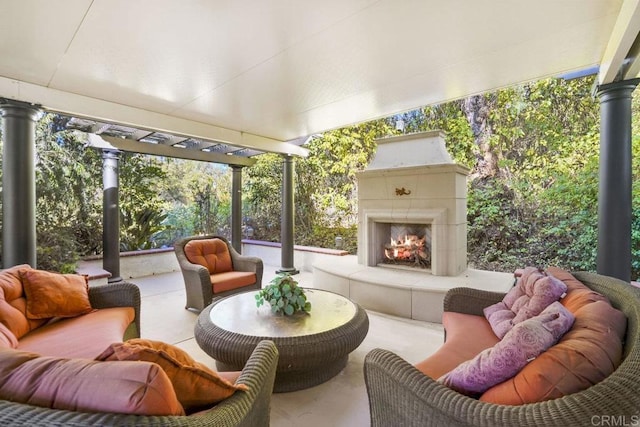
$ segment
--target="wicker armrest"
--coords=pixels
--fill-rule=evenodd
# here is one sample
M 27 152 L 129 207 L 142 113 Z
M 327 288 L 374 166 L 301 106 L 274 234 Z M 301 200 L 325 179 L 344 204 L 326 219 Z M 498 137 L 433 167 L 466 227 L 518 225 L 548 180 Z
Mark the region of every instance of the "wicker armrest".
M 259 289 L 261 286 L 264 268 L 262 259 L 258 257 L 248 256 L 242 255 L 233 249 L 233 247 L 229 248 L 234 268 L 233 270 L 254 272 L 256 275 L 257 288 Z
M 139 288 L 135 284 L 123 281 L 89 288 L 89 298 L 92 307 L 97 309 L 115 307 L 133 307 L 135 314 L 135 323 L 138 335 L 140 332 L 140 310 L 141 298 Z
M 504 297 L 505 293 L 487 291 L 469 288 L 453 288 L 447 292 L 444 299 L 443 308 L 445 312 L 456 312 L 466 314 L 483 315 L 483 308 L 501 301 Z
M 371 421 L 371 426 L 390 426 L 394 425 L 411 426 L 449 426 L 464 425 L 455 415 L 457 407 L 464 412 L 475 400 L 454 391 L 420 372 L 413 366 L 397 355 L 389 351 L 381 349 L 374 349 L 365 356 L 364 369 L 365 380 L 369 401 Z

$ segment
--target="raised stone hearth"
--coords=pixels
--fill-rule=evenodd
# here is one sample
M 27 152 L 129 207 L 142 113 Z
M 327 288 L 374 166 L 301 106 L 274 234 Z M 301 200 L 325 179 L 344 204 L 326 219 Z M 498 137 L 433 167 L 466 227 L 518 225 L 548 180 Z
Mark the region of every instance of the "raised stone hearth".
M 313 287 L 335 292 L 349 298 L 369 310 L 406 318 L 437 323 L 441 323 L 444 296 L 448 290 L 457 287 L 468 287 L 498 292 L 507 292 L 514 283 L 514 277 L 512 273 L 493 272 L 470 269 L 457 276 L 436 276 L 419 271 L 395 270 L 378 267 L 369 267 L 358 263 L 356 256 L 351 255 L 330 259 L 322 259 L 313 264 Z

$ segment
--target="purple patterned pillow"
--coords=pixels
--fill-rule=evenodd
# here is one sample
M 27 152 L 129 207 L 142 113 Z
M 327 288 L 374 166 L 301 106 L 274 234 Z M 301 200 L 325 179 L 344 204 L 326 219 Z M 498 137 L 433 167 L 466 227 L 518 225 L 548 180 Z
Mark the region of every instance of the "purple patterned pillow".
M 553 345 L 570 329 L 574 321 L 574 316 L 560 302 L 555 302 L 550 305 L 539 315 L 517 324 L 506 334 L 504 338 L 493 347 L 485 350 L 478 354 L 475 358 L 462 363 L 439 379 L 443 384 L 463 394 L 472 395 L 480 394 L 495 385 L 515 376 L 528 362 Z
M 566 292 L 567 288 L 563 282 L 533 267 L 527 267 L 515 286 L 505 296 L 502 301 L 484 309 L 484 314 L 497 337 L 502 339 L 508 331 L 512 329 L 514 325 L 539 314 L 552 303 L 558 300 Z

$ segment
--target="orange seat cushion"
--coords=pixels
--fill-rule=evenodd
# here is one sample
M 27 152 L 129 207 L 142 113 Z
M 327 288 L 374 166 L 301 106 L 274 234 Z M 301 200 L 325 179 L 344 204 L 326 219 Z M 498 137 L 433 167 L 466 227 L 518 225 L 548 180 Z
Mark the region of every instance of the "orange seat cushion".
M 256 283 L 256 274 L 252 272 L 231 271 L 233 272 L 225 272 L 211 275 L 211 280 L 214 294 L 223 292 L 254 284 Z
M 575 315 L 574 325 L 557 343 L 528 364 L 514 377 L 489 389 L 481 396 L 480 400 L 499 404 L 514 405 L 537 402 L 557 398 L 584 390 L 601 381 L 611 374 L 621 362 L 623 338 L 626 330 L 626 316 L 621 312 L 610 305 L 606 297 L 591 290 L 567 272 L 556 268 L 550 268 L 546 271 L 564 282 L 568 289 L 567 295 L 559 302 Z
M 416 364 L 416 368 L 431 378 L 436 379 L 449 372 L 465 361 L 472 359 L 485 349 L 493 347 L 499 340 L 484 316 L 480 316 L 444 311 L 442 321 L 446 334 L 446 342 L 436 352 L 426 359 Z
M 192 263 L 201 265 L 208 269 L 210 274 L 214 274 L 232 271 L 233 267 L 231 257 L 226 243 L 220 239 L 196 239 L 188 242 L 185 246 L 184 250 L 186 258 Z
M 75 357 L 92 359 L 103 352 L 105 347 L 114 342 L 122 341 L 125 331 L 134 320 L 135 312 L 132 307 L 112 307 L 97 310 L 82 316 L 57 320 L 41 327 L 33 331 L 21 338 L 18 344 L 18 349 L 37 353 L 42 355 L 71 358 Z
M 221 377 L 214 371 L 193 359 L 188 353 L 177 347 L 163 342 L 144 339 L 132 339 L 122 343 L 115 343 L 108 347 L 96 360 L 118 360 L 141 361 L 157 363 L 165 372 L 173 385 L 177 398 L 188 413 L 208 407 L 229 397 L 238 390 L 248 390 L 247 385 L 233 384 Z

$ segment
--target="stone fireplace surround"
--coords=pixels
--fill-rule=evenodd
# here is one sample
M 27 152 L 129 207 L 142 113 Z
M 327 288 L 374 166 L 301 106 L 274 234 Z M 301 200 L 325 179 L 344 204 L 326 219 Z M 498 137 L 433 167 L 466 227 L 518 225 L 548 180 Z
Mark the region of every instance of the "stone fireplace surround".
M 389 238 L 382 231 L 381 223 L 405 223 L 430 225 L 432 234 L 431 249 L 431 274 L 438 276 L 456 276 L 467 269 L 466 222 L 466 180 L 468 169 L 453 162 L 445 147 L 443 133 L 435 131 L 382 139 L 378 141 L 378 151 L 368 168 L 358 174 L 358 263 L 368 266 L 376 266 L 378 262 L 377 255 L 384 240 Z

